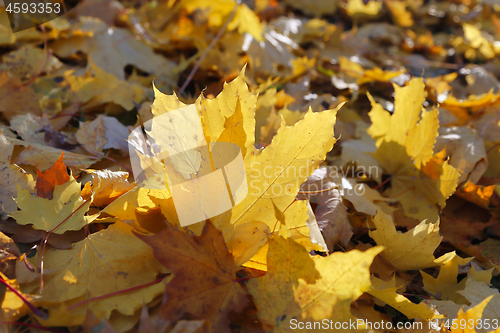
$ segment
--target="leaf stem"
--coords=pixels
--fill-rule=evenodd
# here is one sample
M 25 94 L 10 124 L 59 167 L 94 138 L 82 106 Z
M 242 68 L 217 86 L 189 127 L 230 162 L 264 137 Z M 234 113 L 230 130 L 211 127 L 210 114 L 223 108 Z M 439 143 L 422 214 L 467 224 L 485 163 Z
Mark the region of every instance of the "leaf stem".
M 42 23 L 40 27 L 43 32 L 44 50 L 45 51 L 47 52 L 47 56 L 45 60 L 44 64 L 40 70 L 39 72 L 38 69 L 41 64 L 42 64 L 43 58 L 39 61 L 35 69 L 35 72 L 38 71 L 34 76 L 23 85 L 23 87 L 27 87 L 28 86 L 36 80 L 43 72 L 46 68 L 49 62 L 51 53 L 47 45 L 47 35 L 45 27 Z
M 103 295 L 96 297 L 90 298 L 81 302 L 72 305 L 66 308 L 69 310 L 79 306 L 90 302 L 107 298 L 124 293 L 137 290 L 143 288 L 156 284 L 164 280 L 168 275 L 154 281 L 150 282 L 137 286 L 122 290 Z
M 46 319 L 48 318 L 48 315 L 42 311 L 38 309 L 30 302 L 20 293 L 14 288 L 11 286 L 0 276 L 0 283 L 4 284 L 4 285 L 21 299 L 30 309 L 35 315 L 45 320 Z
M 372 189 L 376 190 L 382 186 L 384 185 L 391 180 L 392 180 L 393 176 L 391 176 L 375 187 Z
M 40 291 L 43 291 L 43 284 L 44 262 L 44 258 L 45 250 L 48 239 L 52 232 L 56 230 L 64 223 L 68 220 L 80 209 L 90 200 L 90 198 L 86 200 L 76 209 L 60 223 L 45 235 L 40 244 L 40 248 L 41 246 L 42 250 L 41 256 L 39 256 L 40 260 L 39 262 L 40 272 Z
M 391 199 L 401 195 L 415 188 L 415 185 L 412 186 L 401 192 L 395 195 L 393 195 L 387 198 L 390 199 Z
M 184 91 L 189 83 L 190 83 L 205 57 L 207 56 L 209 51 L 213 48 L 216 43 L 222 36 L 226 30 L 229 24 L 234 17 L 240 4 L 240 0 L 237 0 L 233 9 L 226 21 L 224 25 L 205 50 L 191 71 L 188 77 L 178 92 L 178 95 L 181 95 Z

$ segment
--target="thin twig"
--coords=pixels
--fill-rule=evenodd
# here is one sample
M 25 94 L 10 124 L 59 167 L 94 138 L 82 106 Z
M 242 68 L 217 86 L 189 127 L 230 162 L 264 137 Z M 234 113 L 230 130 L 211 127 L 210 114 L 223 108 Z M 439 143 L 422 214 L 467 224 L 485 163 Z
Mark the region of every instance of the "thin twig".
M 196 72 L 200 66 L 205 57 L 207 56 L 209 51 L 213 48 L 217 41 L 221 38 L 223 34 L 234 17 L 238 8 L 240 5 L 241 0 L 237 0 L 235 5 L 224 25 L 218 33 L 205 50 L 191 71 L 188 77 L 178 92 L 178 95 L 182 95 L 187 86 L 193 78 Z
M 90 198 L 86 200 L 76 209 L 60 223 L 45 235 L 40 244 L 41 249 L 42 247 L 42 253 L 40 257 L 39 256 L 40 262 L 39 260 L 40 274 L 40 291 L 43 291 L 43 284 L 44 262 L 44 257 L 46 245 L 49 237 L 52 233 L 56 230 L 64 223 L 68 220 L 80 209 L 90 200 Z
M 21 294 L 14 288 L 11 286 L 0 276 L 0 283 L 4 284 L 4 285 L 20 298 L 30 309 L 35 315 L 43 319 L 47 319 L 48 318 L 47 314 L 42 311 L 38 309 L 31 303 Z
M 34 76 L 23 85 L 23 87 L 27 87 L 28 86 L 36 80 L 45 70 L 49 62 L 51 54 L 50 50 L 48 49 L 47 40 L 47 35 L 46 30 L 43 24 L 39 26 L 43 32 L 44 46 L 44 50 L 45 52 L 46 50 L 47 54 L 43 67 L 42 67 L 39 72 L 38 69 L 41 64 L 43 60 L 43 58 L 39 61 L 34 71 L 35 72 L 37 72 Z
M 168 275 L 154 281 L 150 282 L 137 286 L 122 290 L 114 292 L 100 296 L 91 298 L 67 307 L 67 311 L 71 309 L 90 302 L 107 298 L 120 294 L 128 292 L 133 291 L 153 285 L 158 283 L 164 280 Z

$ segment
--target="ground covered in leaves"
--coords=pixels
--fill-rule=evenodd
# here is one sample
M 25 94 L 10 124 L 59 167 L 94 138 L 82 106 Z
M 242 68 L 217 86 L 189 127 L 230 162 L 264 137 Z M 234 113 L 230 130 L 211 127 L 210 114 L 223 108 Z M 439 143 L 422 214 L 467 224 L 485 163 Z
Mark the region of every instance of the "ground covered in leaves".
M 371 0 L 259 0 L 237 3 L 231 0 L 130 1 L 86 0 L 69 13 L 40 27 L 11 34 L 4 7 L 0 13 L 0 306 L 0 327 L 6 332 L 42 331 L 65 332 L 321 332 L 318 326 L 353 331 L 346 323 L 359 323 L 355 330 L 425 332 L 500 332 L 500 92 L 500 4 L 491 0 L 451 0 L 447 1 Z M 239 147 L 246 172 L 249 193 L 233 202 L 233 208 L 203 222 L 181 227 L 182 209 L 174 205 L 170 187 L 153 188 L 137 175 L 130 148 L 153 145 L 131 135 L 133 129 L 146 123 L 161 130 L 163 116 L 190 104 L 198 113 L 206 143 L 231 142 Z M 143 151 L 139 162 L 167 168 L 158 158 Z M 193 171 L 179 160 L 173 166 L 189 176 Z M 218 202 L 212 186 L 199 193 Z M 194 128 L 180 122 L 175 129 L 189 134 Z

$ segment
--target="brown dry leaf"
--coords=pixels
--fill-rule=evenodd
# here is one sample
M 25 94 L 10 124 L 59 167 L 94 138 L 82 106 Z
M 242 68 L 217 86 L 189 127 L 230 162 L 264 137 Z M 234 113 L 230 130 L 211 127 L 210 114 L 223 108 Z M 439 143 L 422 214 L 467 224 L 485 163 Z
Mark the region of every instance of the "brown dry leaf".
M 0 134 L 0 169 L 2 172 L 0 176 L 0 212 L 2 219 L 5 218 L 5 212 L 15 210 L 17 206 L 16 202 L 14 200 L 17 196 L 17 189 L 16 185 L 20 186 L 28 190 L 33 190 L 35 184 L 32 176 L 28 174 L 21 168 L 14 164 L 10 164 L 11 157 L 13 152 L 14 146 L 4 135 Z
M 4 234 L 5 233 L 0 232 L 0 272 L 8 278 L 13 280 L 15 277 L 15 262 L 17 258 L 21 256 L 19 249 L 12 239 Z
M 11 162 L 18 164 L 27 164 L 39 168 L 37 169 L 45 170 L 54 165 L 60 157 L 63 152 L 63 149 L 55 148 L 49 146 L 36 143 L 28 143 L 22 140 L 17 139 L 13 137 L 6 137 L 8 141 L 17 146 L 25 147 L 21 149 L 21 153 L 14 156 Z M 64 150 L 64 156 L 63 160 L 64 164 L 75 171 L 75 169 L 84 169 L 97 162 L 101 158 L 81 154 L 80 150 L 75 150 L 75 152 Z
M 6 118 L 10 120 L 15 115 L 31 113 L 36 116 L 41 116 L 42 112 L 38 102 L 42 96 L 34 91 L 30 86 L 24 87 L 20 79 L 16 78 L 10 78 L 6 72 L 2 71 L 0 74 L 0 110 Z
M 482 230 L 496 223 L 493 221 L 488 223 L 484 223 L 479 221 L 468 220 L 459 218 L 454 218 L 443 216 L 441 220 L 440 229 L 441 233 L 443 236 L 443 241 L 449 242 L 458 249 L 466 253 L 471 256 L 474 256 L 478 259 L 482 258 L 481 252 L 482 246 L 471 243 L 475 236 L 477 236 Z
M 300 200 L 309 199 L 314 204 L 318 205 L 314 212 L 315 214 L 317 223 L 324 236 L 329 251 L 333 251 L 335 245 L 340 242 L 344 245 L 347 245 L 353 234 L 351 225 L 347 215 L 347 209 L 343 203 L 340 189 L 332 176 L 332 170 L 328 168 L 318 168 L 301 186 L 297 198 Z
M 73 26 L 73 35 L 66 38 L 68 39 L 59 39 L 52 42 L 50 46 L 56 55 L 63 57 L 68 57 L 79 51 L 86 53 L 98 67 L 113 75 L 121 80 L 125 79 L 125 66 L 130 64 L 150 73 L 157 73 L 167 78 L 174 80 L 176 76 L 173 63 L 157 54 L 144 43 L 134 38 L 134 35 L 126 29 L 109 26 L 99 19 L 88 17 L 80 17 L 80 22 Z M 94 32 L 90 35 L 83 34 L 78 30 L 84 30 L 88 25 Z
M 0 64 L 0 70 L 7 71 L 12 76 L 21 79 L 29 78 L 39 74 L 40 66 L 39 64 L 41 60 L 45 61 L 44 72 L 48 73 L 59 68 L 63 65 L 57 58 L 52 55 L 47 56 L 47 53 L 40 48 L 28 44 L 14 51 L 7 54 L 2 57 L 2 64 Z
M 229 332 L 229 312 L 240 312 L 247 303 L 246 292 L 237 280 L 234 265 L 233 256 L 228 251 L 221 232 L 216 229 L 209 220 L 205 225 L 201 236 L 193 236 L 176 229 L 170 224 L 158 234 L 153 236 L 137 235 L 141 239 L 152 247 L 155 257 L 175 275 L 166 292 L 168 302 L 162 306 L 161 313 L 163 317 L 175 322 L 187 313 L 198 318 L 203 318 L 208 320 L 210 332 Z
M 334 14 L 336 10 L 338 5 L 336 1 L 311 0 L 310 1 L 300 0 L 301 1 L 293 0 L 285 0 L 285 3 L 288 5 L 301 10 L 308 14 L 313 15 L 319 16 L 327 14 Z
M 45 117 L 39 117 L 29 113 L 27 114 L 17 115 L 13 117 L 10 121 L 10 126 L 11 130 L 15 132 L 26 142 L 33 143 L 37 143 L 44 142 L 44 133 L 42 133 L 42 129 L 50 127 L 50 121 Z
M 84 146 L 89 151 L 95 153 L 102 153 L 103 150 L 112 148 L 120 150 L 127 155 L 129 149 L 127 143 L 127 139 L 129 135 L 129 130 L 114 117 L 99 115 L 96 119 L 91 122 L 82 122 L 78 131 L 75 136 L 78 142 Z
M 459 184 L 468 180 L 476 185 L 479 180 L 488 166 L 485 147 L 483 139 L 478 135 L 476 131 L 465 126 L 463 127 L 443 127 L 439 129 L 439 135 L 435 141 L 434 151 L 440 151 L 444 149 L 449 157 L 450 155 L 449 164 L 455 168 L 460 174 L 458 181 Z
M 139 324 L 138 333 L 201 333 L 205 331 L 203 325 L 204 327 L 205 320 L 179 320 L 176 324 L 172 326 L 169 320 L 163 319 L 160 314 L 156 313 L 153 315 L 149 314 L 146 306 L 144 305 L 141 311 L 141 318 Z M 166 301 L 166 298 L 163 298 L 163 301 Z

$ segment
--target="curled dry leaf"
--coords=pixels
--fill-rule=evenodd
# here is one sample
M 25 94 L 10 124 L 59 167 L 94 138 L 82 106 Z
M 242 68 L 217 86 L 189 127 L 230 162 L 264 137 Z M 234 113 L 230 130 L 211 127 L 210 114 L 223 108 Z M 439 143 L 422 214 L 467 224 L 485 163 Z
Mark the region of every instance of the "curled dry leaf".
M 458 181 L 459 184 L 468 180 L 476 185 L 479 180 L 488 166 L 488 162 L 486 156 L 486 151 L 483 139 L 474 130 L 464 126 L 465 127 L 452 127 L 440 128 L 434 149 L 436 151 L 446 150 L 446 154 L 450 156 L 449 164 L 455 168 L 460 174 Z
M 127 140 L 129 133 L 128 129 L 117 120 L 116 118 L 107 116 L 99 115 L 94 121 L 82 123 L 79 130 L 76 134 L 76 138 L 79 143 L 85 146 L 85 148 L 94 153 L 102 153 L 103 150 L 112 148 L 120 150 L 124 153 L 128 153 L 129 147 L 128 149 Z
M 0 176 L 0 213 L 3 220 L 6 216 L 6 212 L 16 210 L 17 205 L 14 200 L 17 196 L 17 186 L 21 186 L 25 189 L 33 190 L 34 186 L 33 176 L 29 175 L 21 168 L 16 165 L 9 164 L 13 152 L 14 146 L 11 142 L 8 141 L 4 135 L 0 134 L 0 169 L 2 172 Z
M 89 198 L 93 195 L 92 205 L 100 207 L 101 206 L 107 206 L 119 197 L 134 188 L 136 185 L 127 181 L 129 174 L 121 171 L 115 172 L 108 170 L 89 170 L 91 169 L 85 171 L 92 173 L 92 184 L 89 182 L 86 183 L 82 191 L 82 198 Z
M 340 242 L 344 245 L 348 243 L 353 234 L 351 225 L 348 218 L 347 209 L 343 203 L 340 189 L 331 176 L 331 169 L 325 168 L 318 168 L 301 186 L 297 197 L 299 200 L 310 199 L 312 204 L 316 204 L 315 214 L 318 225 L 324 236 L 329 250 L 333 251 L 334 245 Z

